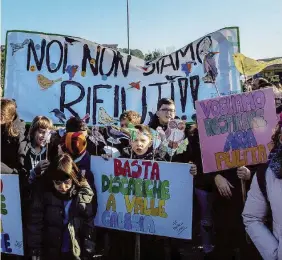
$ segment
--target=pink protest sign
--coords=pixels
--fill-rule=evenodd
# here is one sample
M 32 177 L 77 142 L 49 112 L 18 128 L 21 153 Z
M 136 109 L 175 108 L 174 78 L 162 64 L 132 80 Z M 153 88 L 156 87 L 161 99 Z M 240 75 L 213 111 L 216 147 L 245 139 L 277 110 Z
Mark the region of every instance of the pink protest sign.
M 204 173 L 213 172 L 248 165 L 252 165 L 265 162 L 271 148 L 271 137 L 274 129 L 277 124 L 273 88 L 266 89 L 249 92 L 236 95 L 224 96 L 212 99 L 199 101 L 196 102 L 196 109 L 202 155 L 203 169 Z

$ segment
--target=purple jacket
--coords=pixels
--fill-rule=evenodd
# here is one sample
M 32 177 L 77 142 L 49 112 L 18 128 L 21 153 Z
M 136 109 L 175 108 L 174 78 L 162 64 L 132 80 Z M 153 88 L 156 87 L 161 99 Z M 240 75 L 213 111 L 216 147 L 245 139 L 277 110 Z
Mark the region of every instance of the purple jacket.
M 266 216 L 269 209 L 264 197 L 259 187 L 256 175 L 253 178 L 250 191 L 249 190 L 248 195 L 244 210 L 242 215 L 246 230 L 255 245 L 263 258 L 267 260 L 282 260 L 282 204 L 281 200 L 282 196 L 282 179 L 278 179 L 269 167 L 266 172 L 266 189 L 272 212 L 273 222 L 273 233 L 265 226 L 263 221 Z

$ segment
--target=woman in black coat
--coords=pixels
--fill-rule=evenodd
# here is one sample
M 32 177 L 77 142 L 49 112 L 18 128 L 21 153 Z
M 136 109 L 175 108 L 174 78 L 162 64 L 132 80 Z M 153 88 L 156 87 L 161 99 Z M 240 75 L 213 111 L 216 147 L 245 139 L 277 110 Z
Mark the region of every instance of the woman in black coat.
M 6 174 L 17 173 L 18 163 L 18 150 L 21 142 L 24 138 L 25 129 L 25 125 L 24 121 L 21 121 L 18 116 L 16 110 L 16 104 L 13 100 L 5 99 L 1 99 L 1 158 L 1 173 Z

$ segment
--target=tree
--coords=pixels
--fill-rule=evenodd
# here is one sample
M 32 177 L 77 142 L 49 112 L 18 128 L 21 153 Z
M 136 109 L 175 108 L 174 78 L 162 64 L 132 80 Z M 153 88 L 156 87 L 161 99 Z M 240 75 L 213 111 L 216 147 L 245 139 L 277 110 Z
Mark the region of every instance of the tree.
M 142 51 L 138 49 L 130 49 L 130 55 L 134 56 L 141 59 L 144 59 L 144 55 Z M 128 54 L 128 49 L 126 48 L 121 48 L 117 50 L 120 50 L 118 51 Z
M 159 58 L 164 55 L 165 55 L 165 53 L 158 49 L 153 50 L 155 51 L 150 52 L 147 54 L 145 54 L 145 61 L 150 61 L 155 60 Z

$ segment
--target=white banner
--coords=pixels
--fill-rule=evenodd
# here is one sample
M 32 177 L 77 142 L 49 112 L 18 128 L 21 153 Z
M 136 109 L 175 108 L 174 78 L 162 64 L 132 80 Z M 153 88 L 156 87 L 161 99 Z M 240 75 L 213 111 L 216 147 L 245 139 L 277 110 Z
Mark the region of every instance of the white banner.
M 23 240 L 22 227 L 21 210 L 20 195 L 19 184 L 19 180 L 18 175 L 6 174 L 1 174 L 1 182 L 0 186 L 1 192 L 1 245 L 1 253 L 13 254 L 16 255 L 24 255 L 23 248 Z
M 195 101 L 217 97 L 219 92 L 222 95 L 236 94 L 241 92 L 239 73 L 235 67 L 232 55 L 239 51 L 239 38 L 238 27 L 225 28 L 202 37 L 171 54 L 147 63 L 140 59 L 80 38 L 34 32 L 8 31 L 7 36 L 7 47 L 5 81 L 5 97 L 15 99 L 17 103 L 20 117 L 30 123 L 36 115 L 52 116 L 55 123 L 61 123 L 72 115 L 83 117 L 86 113 L 90 114 L 90 125 L 115 123 L 123 110 L 133 110 L 139 112 L 142 116 L 142 122 L 148 122 L 152 113 L 156 111 L 157 100 L 164 97 L 172 98 L 176 104 L 176 115 L 180 118 L 187 118 L 188 122 L 195 111 Z
M 96 157 L 92 156 L 91 169 L 94 174 L 96 187 L 98 196 L 98 211 L 95 220 L 95 225 L 106 228 L 145 234 L 155 235 L 185 239 L 191 239 L 192 231 L 193 182 L 193 178 L 189 172 L 191 165 L 187 164 L 137 160 L 125 159 L 111 159 L 107 161 L 100 157 Z

